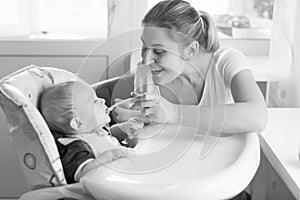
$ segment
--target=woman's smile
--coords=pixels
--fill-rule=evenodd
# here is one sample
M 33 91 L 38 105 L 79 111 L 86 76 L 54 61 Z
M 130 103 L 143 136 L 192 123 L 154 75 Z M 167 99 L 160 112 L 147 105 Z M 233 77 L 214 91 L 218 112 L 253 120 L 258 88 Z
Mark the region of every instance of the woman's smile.
M 157 67 L 151 67 L 151 71 L 152 75 L 159 75 L 162 71 L 166 70 L 164 68 L 156 66 Z

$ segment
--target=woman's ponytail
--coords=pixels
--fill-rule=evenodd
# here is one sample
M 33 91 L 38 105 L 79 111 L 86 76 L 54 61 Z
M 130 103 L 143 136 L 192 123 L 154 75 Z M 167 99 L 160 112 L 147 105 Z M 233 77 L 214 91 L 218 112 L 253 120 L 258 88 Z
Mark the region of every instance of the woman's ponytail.
M 212 18 L 207 12 L 203 11 L 199 11 L 200 23 L 202 19 L 202 23 L 201 25 L 202 27 L 203 25 L 201 34 L 199 34 L 199 38 L 195 39 L 199 42 L 199 44 L 203 46 L 207 52 L 214 52 L 220 47 L 219 42 L 217 30 L 215 26 L 214 22 Z

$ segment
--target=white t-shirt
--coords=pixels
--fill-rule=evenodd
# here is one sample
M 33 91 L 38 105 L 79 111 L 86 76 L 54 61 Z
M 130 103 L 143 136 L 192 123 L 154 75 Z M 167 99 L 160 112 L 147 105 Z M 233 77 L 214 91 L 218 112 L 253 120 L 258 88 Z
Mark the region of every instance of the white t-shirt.
M 235 75 L 244 70 L 251 70 L 249 65 L 247 59 L 243 53 L 233 48 L 226 47 L 222 47 L 214 53 L 213 61 L 207 73 L 204 87 L 202 97 L 199 103 L 200 106 L 217 105 L 222 105 L 232 103 L 234 103 L 230 88 L 231 82 Z

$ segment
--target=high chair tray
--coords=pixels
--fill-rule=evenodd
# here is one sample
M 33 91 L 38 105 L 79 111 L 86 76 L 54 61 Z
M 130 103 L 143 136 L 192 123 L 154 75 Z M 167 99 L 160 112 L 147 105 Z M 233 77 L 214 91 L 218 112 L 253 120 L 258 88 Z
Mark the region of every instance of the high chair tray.
M 258 168 L 260 160 L 260 149 L 258 136 L 254 133 L 243 134 L 227 137 L 215 137 L 203 134 L 196 134 L 195 129 L 174 125 L 150 125 L 144 129 L 140 136 L 138 144 L 135 148 L 136 157 L 132 160 L 123 158 L 90 172 L 80 181 L 84 187 L 95 199 L 126 200 L 138 200 L 142 199 L 147 200 L 164 200 L 168 199 L 177 200 L 187 199 L 191 200 L 206 199 L 204 200 L 227 199 L 233 197 L 245 189 L 253 178 Z

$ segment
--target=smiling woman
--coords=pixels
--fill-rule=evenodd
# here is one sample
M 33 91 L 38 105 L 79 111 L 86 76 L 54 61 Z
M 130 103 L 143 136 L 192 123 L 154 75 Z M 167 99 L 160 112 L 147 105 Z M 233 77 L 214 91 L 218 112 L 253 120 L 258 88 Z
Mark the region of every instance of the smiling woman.
M 189 2 L 182 0 L 165 0 L 157 3 L 148 11 L 142 21 L 142 31 L 141 35 L 142 47 L 142 59 L 143 67 L 149 67 L 152 73 L 153 82 L 160 87 L 161 94 L 145 93 L 134 96 L 134 108 L 139 108 L 146 117 L 151 119 L 151 123 L 178 125 L 191 128 L 204 140 L 200 154 L 201 158 L 210 154 L 216 145 L 220 136 L 244 136 L 251 132 L 260 133 L 266 127 L 267 112 L 264 100 L 254 80 L 250 67 L 244 54 L 235 49 L 219 45 L 219 41 L 215 25 L 211 17 L 207 12 L 196 10 Z M 232 199 L 251 199 L 246 192 Z M 180 101 L 174 102 L 171 94 Z M 116 114 L 121 115 L 123 111 L 119 110 Z M 186 136 L 193 131 L 185 131 Z M 168 89 L 168 94 L 161 89 Z M 193 164 L 186 168 L 192 169 Z
M 181 101 L 175 102 L 170 99 L 170 95 L 163 92 L 159 95 L 149 94 L 145 93 L 136 97 L 134 106 L 143 109 L 148 109 L 147 113 L 154 122 L 160 123 L 164 122 L 177 124 L 181 123 L 184 125 L 194 127 L 203 134 L 212 134 L 218 137 L 221 133 L 226 135 L 246 133 L 253 131 L 258 133 L 265 129 L 266 121 L 266 106 L 262 95 L 253 78 L 250 67 L 245 56 L 239 51 L 235 49 L 227 47 L 220 47 L 214 23 L 209 14 L 203 11 L 198 12 L 188 2 L 180 0 L 166 0 L 160 2 L 151 8 L 145 16 L 142 22 L 143 28 L 141 39 L 143 43 L 143 47 L 142 56 L 144 65 L 151 68 L 154 83 L 159 85 L 160 88 L 167 88 Z

